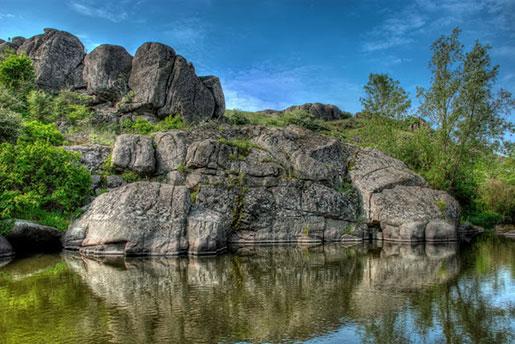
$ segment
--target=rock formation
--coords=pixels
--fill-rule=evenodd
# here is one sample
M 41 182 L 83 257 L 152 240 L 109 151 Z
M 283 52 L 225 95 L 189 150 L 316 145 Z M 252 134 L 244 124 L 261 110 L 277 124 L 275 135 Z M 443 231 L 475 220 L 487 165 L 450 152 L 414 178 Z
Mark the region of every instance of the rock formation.
M 14 252 L 10 243 L 2 236 L 0 236 L 0 258 L 10 257 L 10 256 L 14 255 Z
M 96 198 L 84 215 L 72 225 L 65 239 L 65 246 L 89 254 L 147 255 L 208 254 L 222 251 L 230 244 L 283 242 L 316 243 L 353 240 L 360 241 L 371 235 L 394 241 L 455 241 L 459 206 L 447 193 L 430 189 L 422 178 L 407 169 L 403 163 L 374 150 L 358 148 L 301 128 L 231 127 L 202 126 L 188 131 L 175 130 L 156 134 L 153 138 L 139 135 L 120 135 L 111 154 L 111 163 L 119 172 L 134 171 L 148 180 L 122 186 Z
M 278 111 L 276 110 L 264 110 L 261 112 L 276 115 L 281 115 L 285 113 L 297 110 L 302 110 L 310 113 L 313 117 L 318 118 L 324 120 L 336 120 L 343 119 L 351 117 L 350 113 L 342 111 L 336 106 L 331 104 L 311 103 L 306 103 L 304 104 L 291 106 L 283 110 Z
M 52 227 L 40 225 L 29 221 L 20 220 L 16 220 L 14 226 L 11 231 L 7 234 L 6 238 L 12 246 L 17 252 L 57 252 L 62 249 L 62 245 L 61 241 L 62 233 Z
M 193 65 L 183 57 L 176 54 L 172 48 L 160 43 L 145 43 L 138 48 L 134 58 L 122 47 L 108 44 L 100 45 L 87 55 L 84 47 L 78 38 L 66 32 L 53 29 L 45 29 L 44 33 L 27 39 L 16 37 L 9 42 L 0 41 L 0 52 L 10 48 L 20 54 L 27 54 L 33 61 L 36 74 L 36 84 L 47 91 L 57 91 L 65 89 L 85 90 L 96 98 L 97 103 L 119 102 L 117 110 L 113 108 L 113 112 L 144 114 L 149 113 L 163 118 L 169 115 L 181 115 L 187 122 L 198 122 L 221 117 L 225 109 L 225 99 L 219 79 L 213 76 L 200 77 L 196 75 Z M 119 101 L 126 96 L 123 102 Z

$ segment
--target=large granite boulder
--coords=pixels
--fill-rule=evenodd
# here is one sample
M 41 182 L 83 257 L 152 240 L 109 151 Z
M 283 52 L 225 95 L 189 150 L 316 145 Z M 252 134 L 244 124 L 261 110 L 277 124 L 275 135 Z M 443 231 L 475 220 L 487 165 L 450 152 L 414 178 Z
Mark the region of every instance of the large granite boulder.
M 173 73 L 170 80 L 170 84 L 167 90 L 165 106 L 158 110 L 158 114 L 164 117 L 175 114 L 181 114 L 186 121 L 191 122 L 199 122 L 213 118 L 215 114 L 215 99 L 211 91 L 195 73 L 194 66 L 181 56 L 177 56 L 173 68 Z
M 215 108 L 213 118 L 220 118 L 224 115 L 225 109 L 225 100 L 223 90 L 219 78 L 215 76 L 204 76 L 200 78 L 205 86 L 210 90 L 213 96 L 215 103 Z
M 120 97 L 128 92 L 128 82 L 132 65 L 132 56 L 123 47 L 115 45 L 104 44 L 97 47 L 84 58 L 84 66 L 83 77 L 86 83 L 88 92 L 97 96 L 101 100 L 118 100 Z
M 171 47 L 158 43 L 144 43 L 137 51 L 132 64 L 132 71 L 129 81 L 129 85 L 136 95 L 130 108 L 153 111 L 162 117 L 179 114 L 188 122 L 198 122 L 214 118 L 220 117 L 225 109 L 225 103 L 223 93 L 218 78 L 212 77 L 201 78 L 196 75 L 193 65 L 181 56 L 177 56 Z
M 80 88 L 84 86 L 84 82 L 82 77 L 83 67 L 83 61 L 85 54 L 84 46 L 78 38 L 66 32 L 53 29 L 45 29 L 43 34 L 35 36 L 24 41 L 22 45 L 18 48 L 17 52 L 26 54 L 32 59 L 34 66 L 36 77 L 36 82 L 39 87 L 48 90 L 59 90 L 65 88 Z
M 71 226 L 70 233 L 65 237 L 64 246 L 71 249 L 79 247 L 82 253 L 89 254 L 114 255 L 174 255 L 187 252 L 188 248 L 187 229 L 187 218 L 190 206 L 190 196 L 187 187 L 147 182 L 138 182 L 121 187 L 97 197 L 82 217 Z
M 62 234 L 63 233 L 52 227 L 42 225 L 28 221 L 22 220 L 16 220 L 12 229 L 6 236 L 6 238 L 15 250 L 17 252 L 28 252 L 32 253 L 37 252 L 56 252 L 62 250 L 62 244 L 61 242 Z
M 132 62 L 132 69 L 129 81 L 129 85 L 135 94 L 134 103 L 135 107 L 147 108 L 151 110 L 156 110 L 164 106 L 166 101 L 168 86 L 172 73 L 176 56 L 175 51 L 170 47 L 160 43 L 153 43 L 147 42 L 138 48 Z
M 117 137 L 112 153 L 112 166 L 118 169 L 127 169 L 142 174 L 148 174 L 153 172 L 155 168 L 155 151 L 153 145 L 152 139 L 146 136 L 140 135 L 133 135 L 125 134 Z
M 459 203 L 447 193 L 429 188 L 423 178 L 408 169 L 405 164 L 374 149 L 356 149 L 349 163 L 349 173 L 353 184 L 359 192 L 361 196 L 363 215 L 367 223 L 379 226 L 384 240 L 401 241 L 452 241 L 457 240 L 457 228 L 460 212 Z
M 95 173 L 100 173 L 105 163 L 111 152 L 111 147 L 96 144 L 92 144 L 88 145 L 65 146 L 64 149 L 69 151 L 76 152 L 80 154 L 80 161 L 90 172 Z
M 10 257 L 10 256 L 14 255 L 14 252 L 12 247 L 10 243 L 2 236 L 0 236 L 0 258 Z

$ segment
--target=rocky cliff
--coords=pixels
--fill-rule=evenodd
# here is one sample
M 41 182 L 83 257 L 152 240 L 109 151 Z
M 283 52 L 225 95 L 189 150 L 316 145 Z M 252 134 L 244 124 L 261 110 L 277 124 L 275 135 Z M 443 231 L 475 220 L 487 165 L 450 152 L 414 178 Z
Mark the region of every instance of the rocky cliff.
M 122 135 L 118 137 L 110 155 L 112 167 L 119 172 L 132 171 L 144 177 L 139 181 L 117 187 L 97 197 L 81 218 L 72 225 L 65 238 L 65 247 L 78 250 L 85 254 L 167 255 L 186 254 L 212 254 L 224 250 L 229 244 L 354 241 L 376 238 L 395 241 L 455 241 L 459 211 L 458 203 L 446 193 L 429 188 L 421 177 L 413 173 L 402 163 L 375 150 L 358 148 L 308 130 L 295 127 L 271 128 L 258 126 L 238 127 L 206 125 L 187 131 L 176 130 L 157 134 L 153 137 L 137 135 Z M 86 164 L 88 155 L 82 155 Z
M 20 54 L 26 54 L 33 60 L 36 76 L 36 83 L 40 88 L 50 91 L 57 91 L 63 89 L 84 90 L 95 97 L 97 103 L 116 102 L 125 97 L 123 104 L 116 109 L 121 115 L 126 112 L 155 115 L 161 117 L 179 114 L 187 121 L 196 122 L 220 117 L 224 113 L 225 107 L 224 95 L 219 79 L 214 76 L 197 76 L 193 65 L 168 46 L 160 43 L 145 43 L 138 48 L 133 58 L 122 46 L 103 44 L 87 54 L 83 45 L 78 38 L 69 33 L 53 29 L 45 29 L 44 33 L 30 38 L 16 37 L 9 42 L 0 41 L 0 52 L 7 49 L 13 50 Z

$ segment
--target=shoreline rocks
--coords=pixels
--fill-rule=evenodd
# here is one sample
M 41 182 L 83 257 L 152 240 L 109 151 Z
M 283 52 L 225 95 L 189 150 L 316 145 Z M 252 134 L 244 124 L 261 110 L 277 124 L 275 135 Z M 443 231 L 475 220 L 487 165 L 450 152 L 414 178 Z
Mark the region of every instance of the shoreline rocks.
M 459 207 L 456 201 L 445 192 L 430 189 L 422 178 L 412 172 L 401 162 L 374 150 L 361 149 L 298 127 L 272 128 L 257 126 L 239 127 L 206 125 L 186 131 L 172 130 L 149 137 L 140 135 L 120 135 L 112 151 L 112 165 L 121 173 L 129 170 L 147 179 L 123 185 L 97 197 L 80 219 L 71 226 L 64 239 L 64 248 L 77 250 L 86 255 L 191 255 L 214 254 L 221 252 L 230 244 L 297 243 L 316 243 L 356 241 L 382 237 L 385 241 L 436 242 L 457 240 L 456 227 L 459 216 Z
M 12 229 L 6 236 L 7 241 L 10 243 L 16 252 L 25 253 L 54 252 L 61 251 L 63 247 L 61 241 L 63 233 L 52 227 L 41 225 L 33 222 L 22 220 L 16 220 Z
M 10 257 L 14 255 L 14 251 L 10 243 L 2 236 L 0 236 L 0 258 L 5 258 Z

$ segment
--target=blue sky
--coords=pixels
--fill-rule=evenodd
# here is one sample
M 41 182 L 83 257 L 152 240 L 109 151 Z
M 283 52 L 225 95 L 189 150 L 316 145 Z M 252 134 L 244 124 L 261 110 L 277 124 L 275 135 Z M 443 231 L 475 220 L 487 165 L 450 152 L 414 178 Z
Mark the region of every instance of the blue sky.
M 356 1 L 306 0 L 212 0 L 128 1 L 92 0 L 46 1 L 0 0 L 0 37 L 5 38 L 19 35 L 30 36 L 41 32 L 43 27 L 52 27 L 68 31 L 80 37 L 89 52 L 100 43 L 122 44 L 133 54 L 139 45 L 146 41 L 158 41 L 171 45 L 180 54 L 192 61 L 200 75 L 213 74 L 221 77 L 228 107 L 250 110 L 269 108 L 283 108 L 290 105 L 316 101 L 336 104 L 345 110 L 355 112 L 360 110 L 359 98 L 363 95 L 363 86 L 370 72 L 386 72 L 398 79 L 414 100 L 416 85 L 427 86 L 429 79 L 428 65 L 431 42 L 440 35 L 449 33 L 455 25 L 463 28 L 462 41 L 469 47 L 475 39 L 493 46 L 491 53 L 494 63 L 502 65 L 498 85 L 515 92 L 515 0 L 493 0 L 389 1 L 367 0 Z

